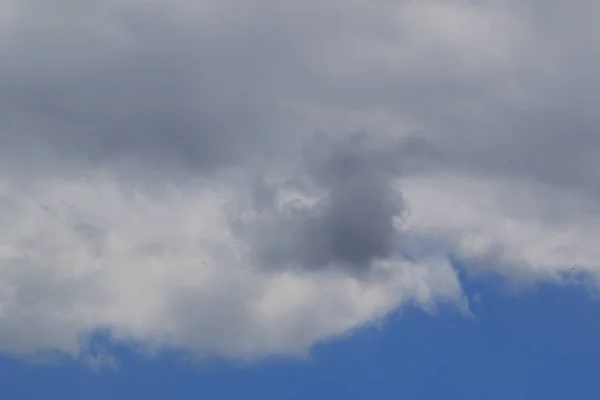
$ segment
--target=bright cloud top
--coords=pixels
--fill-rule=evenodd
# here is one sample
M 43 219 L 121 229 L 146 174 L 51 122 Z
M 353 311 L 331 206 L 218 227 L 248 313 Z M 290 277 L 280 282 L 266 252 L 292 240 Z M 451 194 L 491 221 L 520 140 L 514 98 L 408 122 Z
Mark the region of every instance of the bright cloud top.
M 52 349 L 79 355 L 85 334 L 107 328 L 118 339 L 135 341 L 153 348 L 177 347 L 196 354 L 251 359 L 277 354 L 303 355 L 317 342 L 381 320 L 407 302 L 429 309 L 442 300 L 469 311 L 451 259 L 459 259 L 472 274 L 494 271 L 519 281 L 567 283 L 575 270 L 595 276 L 600 270 L 594 238 L 600 234 L 598 156 L 600 122 L 592 105 L 600 101 L 594 74 L 599 64 L 594 16 L 600 9 L 596 2 L 417 1 L 407 2 L 288 2 L 261 0 L 252 2 L 137 2 L 126 0 L 82 2 L 0 1 L 0 172 L 0 350 L 25 355 Z

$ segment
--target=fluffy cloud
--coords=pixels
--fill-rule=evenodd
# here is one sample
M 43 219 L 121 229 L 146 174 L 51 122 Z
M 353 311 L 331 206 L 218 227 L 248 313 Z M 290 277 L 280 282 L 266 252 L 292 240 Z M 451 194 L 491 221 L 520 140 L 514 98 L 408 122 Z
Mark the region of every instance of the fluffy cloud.
M 419 263 L 389 258 L 372 264 L 372 269 L 379 272 L 367 278 L 351 277 L 342 270 L 302 271 L 270 270 L 249 263 L 248 246 L 233 235 L 228 223 L 227 205 L 238 193 L 207 184 L 196 190 L 171 187 L 162 191 L 158 200 L 138 191 L 127 192 L 110 180 L 95 179 L 85 183 L 60 180 L 40 184 L 26 193 L 6 186 L 2 198 L 6 212 L 3 223 L 1 256 L 2 260 L 0 295 L 2 307 L 1 345 L 4 350 L 26 353 L 45 348 L 57 348 L 77 354 L 82 334 L 108 327 L 118 339 L 141 341 L 151 346 L 182 346 L 203 354 L 250 358 L 268 354 L 302 354 L 317 340 L 344 333 L 357 325 L 379 319 L 404 301 L 413 301 L 430 307 L 439 295 L 453 301 L 462 301 L 458 282 L 450 265 L 439 259 Z
M 43 2 L 0 0 L 0 268 L 0 350 L 20 354 L 57 350 L 79 355 L 85 334 L 107 328 L 114 337 L 154 347 L 175 346 L 197 354 L 249 359 L 276 354 L 303 355 L 314 343 L 378 321 L 407 302 L 430 309 L 441 300 L 468 310 L 451 258 L 458 259 L 472 274 L 493 271 L 521 282 L 566 282 L 574 267 L 594 277 L 600 270 L 594 238 L 600 233 L 598 156 L 600 122 L 593 107 L 600 93 L 594 74 L 600 63 L 594 20 L 600 7 L 590 0 L 577 3 L 443 0 L 357 2 L 205 1 L 137 2 L 128 0 Z

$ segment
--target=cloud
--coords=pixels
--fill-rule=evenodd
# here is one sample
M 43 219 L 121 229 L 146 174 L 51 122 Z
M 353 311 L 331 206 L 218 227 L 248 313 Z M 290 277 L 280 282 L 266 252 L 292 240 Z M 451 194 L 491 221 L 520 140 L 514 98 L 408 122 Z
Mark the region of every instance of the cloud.
M 352 270 L 368 270 L 372 263 L 391 258 L 396 250 L 399 239 L 396 225 L 403 212 L 402 197 L 391 187 L 399 167 L 395 157 L 401 156 L 401 146 L 386 147 L 374 146 L 367 134 L 356 134 L 347 138 L 342 142 L 319 136 L 306 147 L 300 176 L 293 176 L 282 184 L 269 186 L 267 182 L 259 182 L 258 204 L 263 206 L 255 218 L 240 224 L 248 240 L 255 239 L 252 247 L 258 251 L 258 263 L 262 265 L 291 267 L 295 266 L 311 269 L 336 266 Z M 291 203 L 289 207 L 277 207 L 277 199 L 292 193 L 309 193 L 311 185 L 314 199 L 308 201 Z M 271 207 L 263 207 L 266 199 Z
M 321 1 L 287 2 L 259 0 L 252 3 L 172 1 L 165 3 L 118 0 L 81 2 L 0 1 L 0 232 L 0 350 L 26 355 L 49 349 L 85 356 L 86 335 L 105 328 L 117 339 L 136 341 L 150 348 L 179 347 L 200 355 L 253 359 L 274 354 L 304 355 L 313 344 L 380 320 L 409 302 L 430 310 L 438 301 L 450 301 L 466 310 L 468 306 L 450 259 L 458 259 L 471 274 L 493 271 L 520 282 L 565 281 L 573 266 L 593 277 L 600 271 L 594 238 L 600 232 L 598 159 L 597 72 L 597 2 L 440 1 Z
M 357 325 L 379 319 L 405 300 L 433 307 L 436 294 L 453 301 L 461 301 L 460 287 L 451 266 L 442 260 L 417 263 L 391 259 L 380 262 L 377 268 L 387 272 L 384 278 L 359 279 L 340 272 L 287 272 L 263 270 L 250 264 L 244 245 L 230 233 L 224 203 L 236 193 L 209 187 L 188 194 L 173 186 L 160 200 L 153 200 L 137 191 L 128 195 L 111 181 L 96 180 L 88 183 L 54 182 L 18 197 L 11 191 L 2 197 L 9 211 L 4 219 L 0 297 L 2 306 L 1 345 L 3 350 L 25 354 L 47 348 L 57 348 L 77 355 L 83 335 L 107 327 L 117 339 L 139 341 L 150 348 L 172 346 L 192 349 L 199 354 L 251 358 L 272 354 L 303 354 L 315 341 L 343 333 Z

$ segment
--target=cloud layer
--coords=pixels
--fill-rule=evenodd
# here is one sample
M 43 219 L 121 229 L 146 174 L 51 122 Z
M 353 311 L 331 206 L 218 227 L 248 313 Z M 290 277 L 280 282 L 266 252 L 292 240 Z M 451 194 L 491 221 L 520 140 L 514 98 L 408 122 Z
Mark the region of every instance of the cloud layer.
M 151 348 L 178 347 L 199 355 L 252 359 L 272 355 L 303 355 L 317 342 L 378 321 L 407 302 L 429 309 L 442 300 L 468 308 L 451 259 L 458 259 L 471 274 L 495 272 L 520 282 L 569 282 L 575 269 L 594 278 L 600 269 L 596 238 L 600 232 L 599 121 L 594 107 L 600 96 L 595 75 L 600 59 L 594 16 L 600 11 L 598 2 L 425 0 L 360 2 L 356 1 L 150 2 L 123 0 L 76 2 L 64 0 L 56 2 L 0 0 L 0 351 L 28 355 L 51 349 L 80 355 L 86 334 L 106 328 L 118 339 L 135 341 Z

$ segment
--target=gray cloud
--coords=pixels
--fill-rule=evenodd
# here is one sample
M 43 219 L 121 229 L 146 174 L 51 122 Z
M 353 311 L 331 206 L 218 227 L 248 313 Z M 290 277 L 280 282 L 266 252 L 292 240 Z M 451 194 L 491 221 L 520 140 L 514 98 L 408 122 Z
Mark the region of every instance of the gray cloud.
M 333 266 L 347 268 L 356 271 L 367 271 L 373 261 L 387 259 L 397 250 L 398 232 L 395 226 L 395 218 L 400 218 L 404 210 L 401 195 L 392 188 L 391 184 L 400 172 L 402 146 L 388 143 L 375 143 L 367 134 L 357 134 L 343 140 L 335 140 L 319 134 L 305 148 L 301 174 L 283 184 L 271 186 L 263 181 L 258 181 L 254 191 L 259 219 L 241 227 L 247 237 L 255 238 L 259 264 L 316 269 Z M 311 188 L 318 197 L 315 204 L 305 206 L 277 207 L 275 197 L 280 192 L 291 188 L 310 193 Z
M 600 231 L 598 158 L 600 121 L 595 110 L 600 92 L 595 74 L 600 64 L 596 17 L 600 8 L 598 1 L 379 1 L 375 2 L 259 0 L 251 3 L 173 1 L 169 2 L 0 0 L 0 350 L 25 353 L 51 347 L 77 354 L 80 334 L 106 326 L 115 336 L 234 357 L 303 353 L 315 342 L 379 318 L 408 300 L 428 307 L 438 299 L 461 299 L 460 286 L 447 256 L 456 256 L 476 270 L 489 268 L 505 275 L 556 280 L 575 263 L 594 276 L 600 274 L 595 239 Z M 374 270 L 387 272 L 384 282 L 367 276 Z
M 0 141 L 6 163 L 13 162 L 25 169 L 32 163 L 52 168 L 54 174 L 63 163 L 80 168 L 118 169 L 119 176 L 147 171 L 152 174 L 213 173 L 220 168 L 240 164 L 251 155 L 264 155 L 279 139 L 269 129 L 268 113 L 273 113 L 272 98 L 268 94 L 267 61 L 258 55 L 248 54 L 246 47 L 261 46 L 254 34 L 247 43 L 220 41 L 213 42 L 202 29 L 178 23 L 172 10 L 150 5 L 133 7 L 129 4 L 102 6 L 98 4 L 82 6 L 72 15 L 62 7 L 46 9 L 42 17 L 35 1 L 23 6 L 15 24 L 14 41 L 2 47 L 3 58 L 6 62 L 0 74 L 0 83 L 3 126 Z

